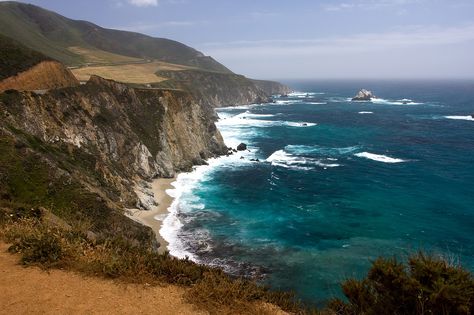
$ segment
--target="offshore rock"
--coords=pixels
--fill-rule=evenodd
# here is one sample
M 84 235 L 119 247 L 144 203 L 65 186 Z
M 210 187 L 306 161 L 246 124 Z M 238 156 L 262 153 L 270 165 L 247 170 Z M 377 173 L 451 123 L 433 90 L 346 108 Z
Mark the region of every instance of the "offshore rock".
M 352 101 L 371 101 L 372 98 L 375 98 L 375 96 L 371 91 L 364 89 L 363 89 L 359 91 L 357 95 L 352 98 Z
M 241 143 L 237 146 L 237 150 L 239 151 L 243 151 L 247 150 L 247 145 L 245 143 Z

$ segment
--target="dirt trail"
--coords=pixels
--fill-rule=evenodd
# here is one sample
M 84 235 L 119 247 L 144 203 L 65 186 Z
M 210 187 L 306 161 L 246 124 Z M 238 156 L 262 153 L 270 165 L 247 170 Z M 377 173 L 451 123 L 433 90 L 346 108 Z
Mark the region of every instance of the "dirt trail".
M 174 314 L 206 314 L 197 310 L 191 305 L 184 302 L 182 298 L 184 289 L 175 286 L 157 287 L 145 287 L 141 285 L 132 285 L 118 284 L 111 280 L 86 277 L 70 272 L 58 270 L 52 270 L 48 272 L 33 267 L 25 268 L 18 264 L 18 256 L 6 252 L 8 245 L 0 242 L 0 314 Z

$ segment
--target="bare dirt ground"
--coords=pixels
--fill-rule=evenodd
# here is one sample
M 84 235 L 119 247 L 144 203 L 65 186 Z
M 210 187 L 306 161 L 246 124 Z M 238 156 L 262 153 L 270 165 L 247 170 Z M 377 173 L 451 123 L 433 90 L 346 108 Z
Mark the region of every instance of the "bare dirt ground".
M 18 264 L 18 256 L 6 252 L 8 245 L 0 242 L 0 314 L 151 314 L 205 314 L 183 300 L 184 289 L 175 286 L 155 287 L 148 287 L 141 285 L 127 285 L 104 279 L 86 277 L 70 272 L 58 270 L 44 271 L 35 267 L 26 268 Z

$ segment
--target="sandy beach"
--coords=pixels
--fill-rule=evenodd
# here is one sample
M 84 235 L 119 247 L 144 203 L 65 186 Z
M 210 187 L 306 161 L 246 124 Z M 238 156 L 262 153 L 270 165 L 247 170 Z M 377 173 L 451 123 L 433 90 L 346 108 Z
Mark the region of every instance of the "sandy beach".
M 159 250 L 160 253 L 164 253 L 167 249 L 168 244 L 165 239 L 161 236 L 160 231 L 162 224 L 168 213 L 168 209 L 173 201 L 173 198 L 166 193 L 166 190 L 175 188 L 170 184 L 176 180 L 175 178 L 160 178 L 153 180 L 151 185 L 155 200 L 158 206 L 151 210 L 130 209 L 128 216 L 134 220 L 143 224 L 149 227 L 153 230 L 160 245 Z

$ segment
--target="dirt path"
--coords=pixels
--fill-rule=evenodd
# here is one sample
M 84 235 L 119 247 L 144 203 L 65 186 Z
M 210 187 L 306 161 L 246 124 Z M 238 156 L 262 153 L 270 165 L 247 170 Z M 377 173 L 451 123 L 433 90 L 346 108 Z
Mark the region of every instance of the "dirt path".
M 85 277 L 71 272 L 56 270 L 46 272 L 34 267 L 25 268 L 18 264 L 18 256 L 7 253 L 8 244 L 0 243 L 0 314 L 150 314 L 206 314 L 196 310 L 193 306 L 184 302 L 182 298 L 185 289 L 172 286 L 148 288 L 140 285 L 132 285 L 118 284 L 111 280 Z

